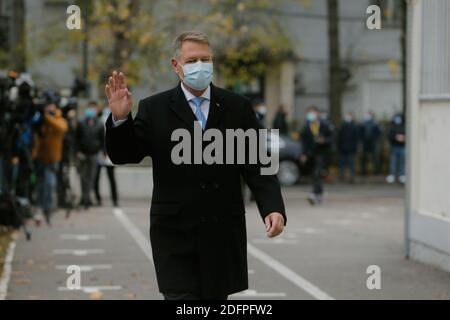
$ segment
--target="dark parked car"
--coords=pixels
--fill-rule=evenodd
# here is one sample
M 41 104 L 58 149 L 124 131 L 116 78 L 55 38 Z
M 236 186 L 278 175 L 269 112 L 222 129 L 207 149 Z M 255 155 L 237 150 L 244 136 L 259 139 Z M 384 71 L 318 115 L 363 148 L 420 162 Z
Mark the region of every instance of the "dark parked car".
M 285 135 L 279 135 L 279 144 L 278 148 L 279 152 L 279 170 L 277 175 L 281 185 L 286 186 L 290 186 L 296 184 L 299 180 L 302 175 L 309 174 L 306 166 L 301 164 L 300 160 L 300 156 L 302 151 L 302 147 L 300 142 L 293 139 Z M 269 138 L 274 135 L 273 131 L 269 137 Z

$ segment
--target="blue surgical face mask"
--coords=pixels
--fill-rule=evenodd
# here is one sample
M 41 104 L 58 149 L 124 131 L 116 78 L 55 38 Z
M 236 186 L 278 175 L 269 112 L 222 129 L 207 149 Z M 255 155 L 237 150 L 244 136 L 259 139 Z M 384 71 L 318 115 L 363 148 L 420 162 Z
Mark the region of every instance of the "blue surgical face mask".
M 317 117 L 317 114 L 313 112 L 308 112 L 306 116 L 306 117 L 309 122 L 313 122 L 316 121 Z
M 97 110 L 94 108 L 89 108 L 85 110 L 85 116 L 87 119 L 91 119 L 96 117 L 97 113 Z
M 212 80 L 213 76 L 213 62 L 207 62 L 197 61 L 199 62 L 186 64 L 182 66 L 183 70 L 184 76 L 183 82 L 188 86 L 193 89 L 198 90 L 202 90 L 208 87 Z

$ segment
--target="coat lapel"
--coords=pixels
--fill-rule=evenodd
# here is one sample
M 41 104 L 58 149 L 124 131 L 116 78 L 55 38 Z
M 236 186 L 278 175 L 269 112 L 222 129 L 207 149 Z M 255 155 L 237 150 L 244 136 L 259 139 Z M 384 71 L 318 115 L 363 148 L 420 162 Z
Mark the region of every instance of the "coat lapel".
M 211 85 L 211 96 L 210 107 L 207 121 L 206 125 L 205 130 L 216 127 L 220 120 L 224 112 L 225 108 L 224 104 L 223 103 L 223 98 L 218 91 L 216 87 L 212 84 Z
M 187 124 L 189 129 L 193 128 L 193 124 L 196 118 L 189 105 L 183 92 L 181 88 L 181 84 L 179 84 L 173 91 L 172 99 L 170 107 L 177 115 L 177 116 Z

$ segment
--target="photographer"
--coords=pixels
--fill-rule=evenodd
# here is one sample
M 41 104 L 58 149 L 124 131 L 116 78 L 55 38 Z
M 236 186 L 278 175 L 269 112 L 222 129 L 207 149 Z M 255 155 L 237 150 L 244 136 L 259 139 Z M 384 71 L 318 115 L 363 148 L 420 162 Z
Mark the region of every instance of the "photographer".
M 85 116 L 79 123 L 77 127 L 77 134 L 76 138 L 77 146 L 77 157 L 79 161 L 79 170 L 82 194 L 80 205 L 87 209 L 93 205 L 90 195 L 92 190 L 93 190 L 97 168 L 97 155 L 99 151 L 103 149 L 104 127 L 97 117 L 97 102 L 90 102 L 89 106 L 85 111 Z
M 38 167 L 39 187 L 39 202 L 48 225 L 50 225 L 50 215 L 54 205 L 54 194 L 56 190 L 56 175 L 62 155 L 62 146 L 65 133 L 68 127 L 66 120 L 62 117 L 62 113 L 57 106 L 57 99 L 56 95 L 49 93 L 43 111 L 43 120 L 39 132 L 36 149 L 36 158 Z
M 60 104 L 64 119 L 66 119 L 68 125 L 68 129 L 64 137 L 62 151 L 62 157 L 60 163 L 58 174 L 57 190 L 58 192 L 58 207 L 70 210 L 76 207 L 75 203 L 75 195 L 72 190 L 70 178 L 70 170 L 71 166 L 76 164 L 76 150 L 77 128 L 78 122 L 77 115 L 78 103 L 76 98 L 73 97 L 69 98 L 63 98 Z

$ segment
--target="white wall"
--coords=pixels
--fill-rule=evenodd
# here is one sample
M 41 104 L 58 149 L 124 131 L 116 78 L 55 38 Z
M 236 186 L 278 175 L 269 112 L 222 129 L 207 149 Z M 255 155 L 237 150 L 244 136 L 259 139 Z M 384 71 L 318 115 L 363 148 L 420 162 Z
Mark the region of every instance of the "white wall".
M 450 99 L 439 98 L 425 99 L 420 95 L 424 81 L 429 81 L 431 76 L 438 76 L 439 72 L 430 72 L 425 79 L 423 75 L 424 67 L 422 53 L 434 54 L 423 49 L 423 39 L 428 35 L 422 32 L 426 23 L 440 23 L 423 18 L 423 6 L 424 0 L 409 2 L 410 10 L 408 76 L 408 160 L 408 177 L 405 233 L 406 231 L 406 253 L 413 259 L 430 264 L 450 272 L 450 168 L 449 164 L 450 154 Z M 446 11 L 450 17 L 450 4 L 439 0 L 439 5 L 432 9 L 436 11 Z M 449 64 L 440 66 L 446 68 L 450 67 L 449 60 Z M 434 41 L 443 41 L 438 36 Z
M 418 208 L 420 212 L 430 212 L 450 219 L 450 114 L 450 101 L 446 102 L 425 102 L 421 104 L 419 127 L 420 163 L 418 175 L 420 186 Z

